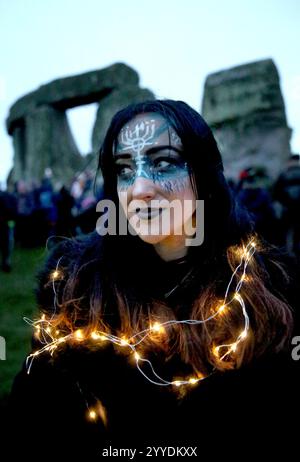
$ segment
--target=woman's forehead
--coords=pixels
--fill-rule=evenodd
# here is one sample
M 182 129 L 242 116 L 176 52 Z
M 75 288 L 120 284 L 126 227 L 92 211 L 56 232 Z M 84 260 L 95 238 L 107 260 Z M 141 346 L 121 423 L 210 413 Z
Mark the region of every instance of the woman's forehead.
M 182 144 L 180 139 L 176 132 L 167 120 L 162 115 L 155 113 L 148 113 L 146 114 L 139 114 L 125 124 L 122 128 L 118 136 L 117 141 L 116 151 L 120 151 L 128 149 L 133 149 L 133 151 L 145 151 L 150 148 L 161 144 L 166 145 L 172 145 L 180 148 Z

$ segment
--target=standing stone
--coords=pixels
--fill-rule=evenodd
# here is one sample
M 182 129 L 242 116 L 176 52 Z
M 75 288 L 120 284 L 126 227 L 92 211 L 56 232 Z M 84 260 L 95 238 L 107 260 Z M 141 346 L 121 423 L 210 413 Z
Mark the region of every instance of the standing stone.
M 9 174 L 9 182 L 12 183 L 18 178 L 22 178 L 22 173 L 26 171 L 26 158 L 25 135 L 26 133 L 24 119 L 21 124 L 14 126 L 13 137 L 14 161 L 14 165 Z
M 75 172 L 80 170 L 83 166 L 84 160 L 77 148 L 76 144 L 68 124 L 67 118 L 65 112 L 54 108 L 50 106 L 40 106 L 30 112 L 25 118 L 26 128 L 26 136 L 25 140 L 26 152 L 26 160 L 25 179 L 29 180 L 33 178 L 38 180 L 47 167 L 51 167 L 54 180 L 57 185 L 62 185 L 67 181 L 71 180 Z M 20 176 L 23 173 L 19 172 Z
M 45 168 L 51 168 L 53 175 L 53 182 L 56 187 L 63 185 L 69 186 L 74 176 L 87 166 L 87 161 L 93 160 L 96 166 L 96 152 L 112 116 L 116 111 L 132 102 L 142 101 L 154 97 L 152 93 L 139 87 L 139 77 L 136 71 L 121 63 L 117 63 L 104 69 L 89 72 L 75 76 L 57 79 L 20 98 L 11 108 L 6 122 L 8 133 L 13 137 L 14 155 L 14 166 L 9 175 L 10 185 L 21 179 L 38 181 L 44 176 Z M 88 158 L 81 155 L 77 147 L 69 126 L 66 114 L 67 109 L 94 102 L 99 103 L 100 107 L 93 136 L 93 145 L 95 149 Z
M 290 154 L 290 144 L 291 130 L 287 124 L 283 97 L 281 92 L 278 71 L 272 59 L 268 59 L 236 67 L 209 75 L 206 80 L 202 105 L 202 114 L 212 129 L 217 139 L 224 160 L 225 172 L 230 178 L 237 178 L 240 171 L 251 166 L 264 166 L 269 175 L 274 178 L 278 175 Z
M 15 123 L 32 111 L 35 107 L 49 105 L 57 108 L 66 110 L 74 107 L 99 101 L 116 88 L 120 88 L 124 85 L 129 85 L 138 86 L 139 80 L 137 72 L 125 64 L 117 63 L 104 69 L 92 71 L 73 76 L 56 79 L 49 83 L 42 85 L 36 90 L 27 94 L 16 101 L 11 107 L 7 121 L 7 126 L 9 134 L 13 128 Z

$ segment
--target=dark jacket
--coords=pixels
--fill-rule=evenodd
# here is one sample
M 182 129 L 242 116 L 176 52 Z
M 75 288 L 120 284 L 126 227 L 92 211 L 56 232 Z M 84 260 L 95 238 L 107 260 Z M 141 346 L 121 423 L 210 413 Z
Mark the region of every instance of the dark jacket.
M 6 225 L 9 220 L 14 220 L 15 222 L 17 215 L 17 203 L 16 199 L 14 195 L 5 191 L 0 191 L 0 226 L 5 225 Z
M 279 177 L 275 183 L 273 193 L 274 199 L 282 203 L 282 205 L 288 209 L 299 211 L 300 199 L 300 165 L 294 165 L 288 167 Z
M 233 460 L 243 460 L 244 454 L 271 458 L 272 454 L 284 453 L 288 461 L 288 454 L 298 446 L 296 420 L 300 415 L 299 361 L 292 360 L 291 350 L 280 354 L 271 353 L 240 369 L 224 373 L 216 372 L 196 386 L 191 386 L 187 394 L 182 397 L 168 387 L 156 386 L 147 381 L 128 357 L 106 341 L 98 350 L 87 349 L 82 345 L 72 349 L 65 346 L 65 351 L 55 359 L 45 353 L 34 361 L 29 376 L 24 368 L 17 376 L 12 389 L 10 415 L 14 417 L 13 433 L 16 443 L 13 447 L 32 454 L 42 446 L 46 456 L 59 454 L 71 460 L 82 454 L 86 456 L 101 456 L 103 448 L 138 448 L 140 458 L 146 455 L 148 446 L 197 447 L 198 458 L 208 454 L 212 461 L 219 456 Z M 62 244 L 52 252 L 39 276 L 37 295 L 39 305 L 44 307 L 53 302 L 53 294 L 47 280 L 49 273 L 55 268 L 59 256 L 64 255 L 64 268 L 69 268 L 83 244 Z M 173 371 L 184 371 L 184 365 L 175 359 L 160 370 L 162 377 Z M 168 270 L 171 278 L 178 279 L 178 265 L 162 264 L 160 278 Z M 93 422 L 87 418 L 88 407 L 102 409 L 102 417 Z M 103 416 L 106 411 L 107 421 Z

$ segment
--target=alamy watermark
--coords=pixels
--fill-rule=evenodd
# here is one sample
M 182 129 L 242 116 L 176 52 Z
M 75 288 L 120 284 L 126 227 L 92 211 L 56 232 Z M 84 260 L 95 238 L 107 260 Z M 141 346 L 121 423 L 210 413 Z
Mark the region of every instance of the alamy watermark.
M 0 360 L 6 360 L 6 342 L 4 337 L 0 336 Z
M 130 202 L 128 209 L 125 214 L 121 205 L 118 213 L 115 203 L 108 199 L 99 201 L 96 207 L 96 211 L 102 213 L 96 223 L 96 230 L 99 235 L 127 235 L 128 233 L 132 235 L 167 236 L 171 234 L 187 236 L 185 242 L 186 246 L 200 246 L 204 240 L 204 200 L 195 200 L 187 199 L 183 200 L 175 199 L 173 201 L 161 200 L 152 200 L 148 202 L 141 200 L 137 200 Z
M 291 356 L 292 354 L 292 359 L 296 361 L 300 360 L 300 336 L 295 336 L 296 337 L 293 337 L 291 342 L 292 344 L 293 345 L 297 345 L 292 349 Z

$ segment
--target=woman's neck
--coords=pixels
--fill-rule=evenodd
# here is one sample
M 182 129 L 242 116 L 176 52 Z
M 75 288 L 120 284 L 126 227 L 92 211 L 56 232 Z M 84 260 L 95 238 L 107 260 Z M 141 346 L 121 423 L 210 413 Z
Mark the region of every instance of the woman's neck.
M 168 262 L 169 261 L 176 260 L 182 258 L 187 255 L 187 248 L 185 244 L 186 236 L 170 236 L 170 237 L 154 245 L 155 250 L 161 259 Z

